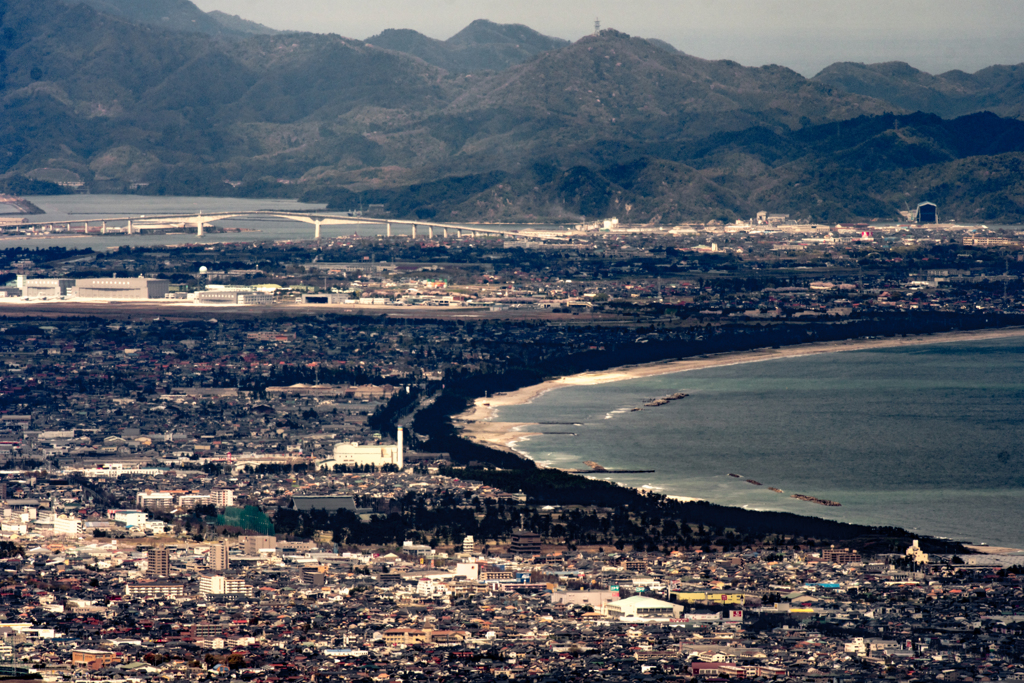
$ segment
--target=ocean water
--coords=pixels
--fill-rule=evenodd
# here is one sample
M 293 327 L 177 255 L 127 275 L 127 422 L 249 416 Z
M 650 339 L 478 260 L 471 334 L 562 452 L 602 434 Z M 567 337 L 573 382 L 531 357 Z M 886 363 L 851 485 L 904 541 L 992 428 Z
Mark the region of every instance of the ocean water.
M 819 355 L 743 364 L 592 386 L 567 386 L 541 395 L 530 404 L 500 408 L 495 420 L 549 423 L 523 428 L 547 433 L 519 441 L 515 447 L 541 464 L 564 468 L 586 468 L 582 461 L 595 461 L 608 468 L 657 470 L 652 474 L 619 474 L 602 476 L 632 487 L 647 487 L 665 495 L 696 498 L 758 510 L 778 510 L 863 524 L 899 526 L 925 534 L 972 542 L 1024 547 L 1024 342 L 1020 338 Z M 689 396 L 662 406 L 633 411 L 648 400 L 678 392 Z M 838 502 L 840 507 L 829 507 L 789 497 L 795 493 Z

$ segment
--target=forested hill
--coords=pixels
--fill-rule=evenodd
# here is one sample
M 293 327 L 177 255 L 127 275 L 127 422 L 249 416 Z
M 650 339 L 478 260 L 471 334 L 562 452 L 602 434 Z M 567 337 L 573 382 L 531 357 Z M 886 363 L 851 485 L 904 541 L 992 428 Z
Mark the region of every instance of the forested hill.
M 607 30 L 569 45 L 526 28 L 478 21 L 447 41 L 436 41 L 413 31 L 388 31 L 365 42 L 334 35 L 271 33 L 204 13 L 186 0 L 163 0 L 145 5 L 124 0 L 89 0 L 89 4 L 48 0 L 6 0 L 0 4 L 0 182 L 24 188 L 21 178 L 82 180 L 94 192 L 138 191 L 171 194 L 306 196 L 347 208 L 361 202 L 384 203 L 393 215 L 470 220 L 570 220 L 606 214 L 637 222 L 744 218 L 760 208 L 823 221 L 893 216 L 896 210 L 925 199 L 942 203 L 943 216 L 963 220 L 1018 221 L 1024 218 L 1019 137 L 1013 104 L 1021 94 L 1013 70 L 976 74 L 979 107 L 994 108 L 1005 116 L 977 115 L 948 120 L 912 113 L 920 103 L 949 114 L 975 111 L 963 96 L 954 107 L 945 94 L 952 74 L 933 81 L 916 74 L 915 97 L 900 99 L 878 84 L 880 68 L 843 66 L 807 79 L 782 66 L 746 67 L 733 62 L 700 59 L 666 45 Z

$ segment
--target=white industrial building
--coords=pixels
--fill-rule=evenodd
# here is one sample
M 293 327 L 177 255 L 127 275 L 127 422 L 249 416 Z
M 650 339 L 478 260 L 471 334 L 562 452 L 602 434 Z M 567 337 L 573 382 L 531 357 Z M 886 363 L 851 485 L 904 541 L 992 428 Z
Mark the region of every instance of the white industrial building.
M 149 518 L 148 513 L 138 510 L 108 510 L 107 514 L 108 518 L 112 518 L 116 522 L 124 523 L 126 527 L 131 527 L 141 525 L 148 521 Z
M 303 304 L 329 304 L 333 305 L 349 303 L 350 295 L 346 293 L 317 293 L 313 294 L 303 294 Z M 354 299 L 351 303 L 355 303 Z
M 163 299 L 169 291 L 170 280 L 139 277 L 137 278 L 100 278 L 80 279 L 75 281 L 75 286 L 68 291 L 71 296 L 79 298 L 126 300 L 151 299 Z
M 272 305 L 275 297 L 272 293 L 247 290 L 235 290 L 219 289 L 217 290 L 207 290 L 195 292 L 188 295 L 189 300 L 197 303 L 235 305 Z
M 677 618 L 685 610 L 683 606 L 656 599 L 636 595 L 623 599 L 607 603 L 604 609 L 609 617 L 627 620 L 660 619 Z
M 347 443 L 339 443 L 335 445 L 332 458 L 320 461 L 316 465 L 317 469 L 331 469 L 342 466 L 347 467 L 372 466 L 379 468 L 389 465 L 395 465 L 400 471 L 404 465 L 404 438 L 403 429 L 399 427 L 397 433 L 397 443 L 393 445 L 361 445 L 355 442 Z
M 168 292 L 170 285 L 169 280 L 140 277 L 136 278 L 121 278 L 57 279 L 42 279 L 28 278 L 18 275 L 16 283 L 22 297 L 31 299 L 69 297 L 112 300 L 163 299 Z
M 74 287 L 76 281 L 72 279 L 39 279 L 35 278 L 29 279 L 22 275 L 18 275 L 16 282 L 17 287 L 21 292 L 21 296 L 27 298 L 49 298 L 67 296 L 68 290 Z
M 240 305 L 271 305 L 274 301 L 274 294 L 263 292 L 245 292 L 238 295 L 237 303 Z

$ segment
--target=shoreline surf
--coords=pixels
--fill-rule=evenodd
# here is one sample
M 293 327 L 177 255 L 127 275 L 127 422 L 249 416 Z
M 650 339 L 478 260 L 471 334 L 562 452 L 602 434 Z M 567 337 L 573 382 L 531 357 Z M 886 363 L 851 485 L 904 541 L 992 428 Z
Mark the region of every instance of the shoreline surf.
M 536 423 L 502 422 L 494 419 L 502 407 L 528 404 L 540 396 L 562 387 L 600 384 L 735 365 L 843 352 L 908 347 L 1020 337 L 1024 337 L 1024 327 L 1006 328 L 951 332 L 912 336 L 875 339 L 857 339 L 828 342 L 818 342 L 778 348 L 764 348 L 622 367 L 555 378 L 516 390 L 476 399 L 472 407 L 452 418 L 453 423 L 461 434 L 475 443 L 512 452 L 521 457 L 532 460 L 529 455 L 515 448 L 515 444 L 537 434 L 523 429 Z
M 625 366 L 602 371 L 555 378 L 514 391 L 479 399 L 466 411 L 453 417 L 454 424 L 464 437 L 486 446 L 501 449 L 533 462 L 539 467 L 561 469 L 568 465 L 540 462 L 536 456 L 521 450 L 524 443 L 537 434 L 539 422 L 501 422 L 501 408 L 530 403 L 550 391 L 567 386 L 586 386 L 680 373 L 702 369 L 850 351 L 920 347 L 1024 337 L 1024 328 L 1017 327 L 879 339 L 858 339 L 835 342 L 815 343 L 777 349 L 764 348 L 633 366 Z M 624 482 L 599 471 L 593 473 L 573 471 L 589 478 L 595 477 L 618 482 L 621 486 L 641 490 L 637 481 Z M 816 510 L 797 513 L 812 517 L 823 517 Z M 581 461 L 588 453 L 576 453 Z

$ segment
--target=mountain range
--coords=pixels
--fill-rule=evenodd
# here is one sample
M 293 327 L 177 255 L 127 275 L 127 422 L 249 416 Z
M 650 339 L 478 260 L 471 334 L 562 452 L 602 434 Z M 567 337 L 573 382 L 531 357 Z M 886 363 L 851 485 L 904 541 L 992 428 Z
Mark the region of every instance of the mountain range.
M 964 221 L 1016 222 L 1024 218 L 1021 166 L 1024 159 L 1024 64 L 932 76 L 904 64 L 834 64 L 810 79 L 782 66 L 745 67 L 734 62 L 699 59 L 665 43 L 607 30 L 571 43 L 523 27 L 478 20 L 445 42 L 408 30 L 389 30 L 363 41 L 330 34 L 281 32 L 217 12 L 204 13 L 187 0 L 0 0 L 0 179 L 81 180 L 91 191 L 294 197 L 330 202 L 336 209 L 382 203 L 392 215 L 458 220 L 565 220 L 612 215 L 634 223 L 743 218 L 763 209 L 821 222 L 895 216 L 895 211 L 928 199 L 942 205 L 942 215 Z

